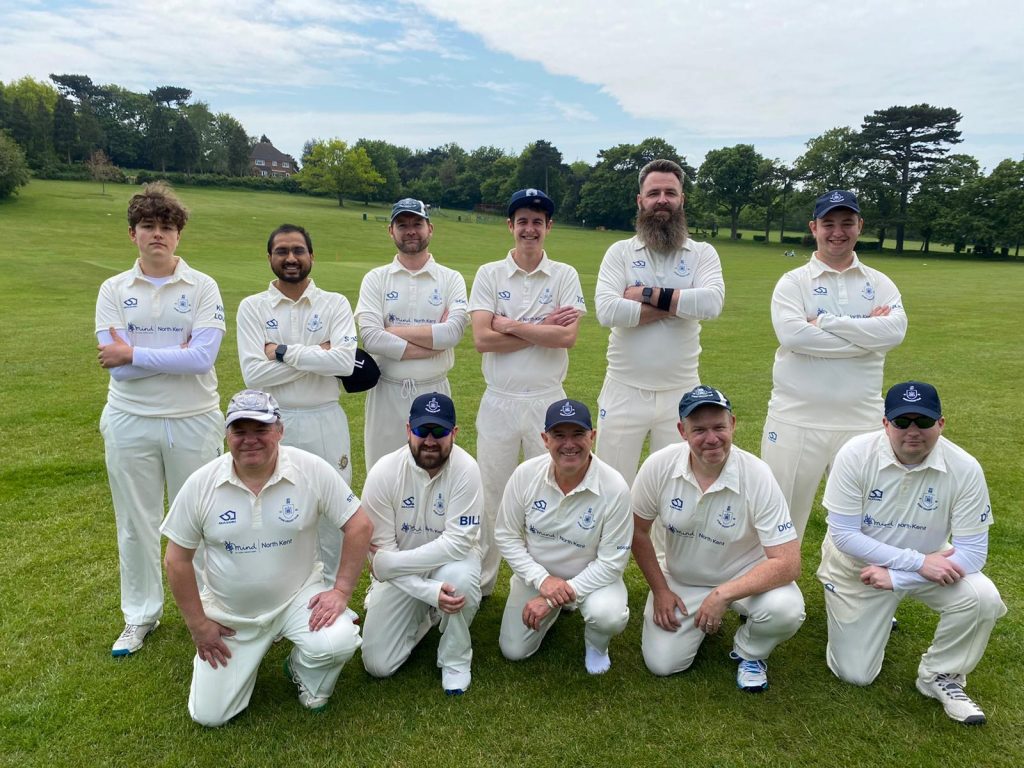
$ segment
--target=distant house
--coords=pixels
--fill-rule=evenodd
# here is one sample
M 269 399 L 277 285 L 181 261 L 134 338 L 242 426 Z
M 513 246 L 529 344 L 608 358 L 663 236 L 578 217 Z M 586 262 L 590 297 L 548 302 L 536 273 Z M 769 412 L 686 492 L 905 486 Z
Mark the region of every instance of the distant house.
M 282 152 L 275 148 L 268 138 L 264 135 L 251 151 L 250 158 L 250 174 L 256 176 L 289 176 L 298 172 L 298 165 L 293 157 Z

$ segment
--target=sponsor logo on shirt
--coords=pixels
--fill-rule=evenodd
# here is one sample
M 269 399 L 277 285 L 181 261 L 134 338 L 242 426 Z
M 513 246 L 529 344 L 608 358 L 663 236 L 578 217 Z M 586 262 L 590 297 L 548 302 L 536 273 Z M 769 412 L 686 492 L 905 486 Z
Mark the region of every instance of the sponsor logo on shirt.
M 543 531 L 539 529 L 535 526 L 531 524 L 527 529 L 531 534 L 534 534 L 547 539 L 555 539 L 556 537 L 555 533 L 550 533 Z
M 138 300 L 133 297 L 128 297 L 123 302 L 123 306 L 127 308 L 134 308 L 138 306 Z
M 674 535 L 686 538 L 694 538 L 694 530 L 684 530 L 677 528 L 674 524 L 669 524 L 665 526 L 667 532 Z
M 778 436 L 775 431 L 768 431 L 768 438 L 769 442 L 773 443 L 777 443 Z
M 278 321 L 273 318 L 266 321 L 266 329 L 274 330 L 278 328 Z
M 581 549 L 585 548 L 585 545 L 580 543 L 561 535 L 558 535 L 558 540 L 564 543 L 569 544 L 576 547 Z
M 290 498 L 286 498 L 285 504 L 284 504 L 279 512 L 278 517 L 282 522 L 289 523 L 297 519 L 299 515 L 299 511 L 291 502 Z
M 415 498 L 413 495 L 402 500 L 401 507 L 404 509 L 413 509 L 415 506 Z
M 507 290 L 503 290 L 498 292 L 498 298 L 502 300 L 509 300 L 511 297 L 511 292 Z
M 213 316 L 215 320 L 224 320 L 225 315 L 224 306 L 218 304 L 215 308 L 214 314 Z
M 219 515 L 220 524 L 234 524 L 237 520 L 237 515 L 236 511 L 232 510 L 227 510 Z
M 182 294 L 178 300 L 173 305 L 174 310 L 182 314 L 187 313 L 191 310 L 191 305 L 186 295 Z
M 632 262 L 632 266 L 635 268 L 642 268 L 646 267 L 646 261 L 642 259 L 637 259 Z
M 777 526 L 777 530 L 779 533 L 783 533 L 793 528 L 793 525 L 791 521 L 788 521 L 785 523 Z
M 480 517 L 478 516 L 463 515 L 459 517 L 459 526 L 480 525 Z
M 307 323 L 307 330 L 310 332 L 316 332 L 322 330 L 324 326 L 319 314 L 314 313 Z
M 875 488 L 871 490 L 868 495 L 868 499 L 872 501 L 882 501 L 884 493 L 883 490 Z
M 580 515 L 577 522 L 578 522 L 579 527 L 585 530 L 589 530 L 593 529 L 596 523 L 595 515 L 594 515 L 592 507 L 588 507 L 588 509 Z
M 681 498 L 677 497 L 671 500 L 670 504 L 673 510 L 682 510 L 685 502 Z
M 385 295 L 385 299 L 388 301 L 396 301 L 399 297 L 399 291 L 390 290 Z
M 225 541 L 224 548 L 229 554 L 236 555 L 254 554 L 262 550 L 273 549 L 290 545 L 293 541 L 292 537 L 287 539 L 278 539 L 266 541 L 258 540 L 245 544 L 240 544 L 229 541 Z
M 828 293 L 827 287 L 823 286 L 818 286 L 813 289 L 813 294 L 818 295 L 827 295 Z
M 909 529 L 919 531 L 926 531 L 928 526 L 914 523 L 910 523 L 898 521 L 881 521 L 869 515 L 864 515 L 862 528 L 889 529 Z
M 719 546 L 724 546 L 725 542 L 724 541 L 707 535 L 702 532 L 697 532 L 697 538 L 703 541 Z
M 826 309 L 819 307 L 816 314 L 820 316 L 824 314 L 828 311 Z
M 990 515 L 991 511 L 991 506 L 987 504 L 985 510 L 980 516 L 980 522 L 986 522 Z
M 546 501 L 542 499 L 538 499 L 533 502 L 532 506 L 534 510 L 538 511 L 542 511 L 546 510 L 547 505 Z
M 604 419 L 607 415 L 607 410 L 603 408 L 599 408 L 599 417 L 600 419 Z

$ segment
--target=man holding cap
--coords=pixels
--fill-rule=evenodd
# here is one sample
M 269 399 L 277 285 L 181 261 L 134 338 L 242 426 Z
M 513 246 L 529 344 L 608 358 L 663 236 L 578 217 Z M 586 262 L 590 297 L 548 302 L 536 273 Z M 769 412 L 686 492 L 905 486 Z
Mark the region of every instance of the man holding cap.
M 499 641 L 504 657 L 518 661 L 534 654 L 563 609 L 578 608 L 585 624 L 585 667 L 590 674 L 602 674 L 610 668 L 609 646 L 611 637 L 623 632 L 629 617 L 623 573 L 628 563 L 633 524 L 629 511 L 629 489 L 620 474 L 591 453 L 594 435 L 590 413 L 584 403 L 560 398 L 546 410 L 542 439 L 548 453 L 523 462 L 513 473 L 502 498 L 495 533 L 496 543 L 512 570 L 509 596 L 504 610 Z
M 196 647 L 188 706 L 192 719 L 209 728 L 222 725 L 247 707 L 255 684 L 260 661 L 274 642 L 284 636 L 295 644 L 285 664 L 285 673 L 296 684 L 301 705 L 316 712 L 326 707 L 342 668 L 361 643 L 348 603 L 358 582 L 373 528 L 356 497 L 334 467 L 312 453 L 280 444 L 284 431 L 277 402 L 269 393 L 246 389 L 232 397 L 225 417 L 229 453 L 200 468 L 187 479 L 160 529 L 168 540 L 165 561 L 169 585 Z M 319 517 L 326 517 L 346 534 L 333 588 L 325 582 L 316 533 Z M 200 596 L 192 564 L 195 549 L 205 543 L 205 588 Z
M 367 471 L 381 457 L 405 445 L 407 440 L 405 418 L 417 394 L 434 391 L 451 394 L 447 374 L 454 364 L 454 351 L 468 324 L 465 280 L 458 271 L 439 265 L 429 250 L 433 228 L 429 218 L 429 208 L 421 201 L 405 197 L 393 206 L 388 231 L 398 250 L 391 263 L 371 270 L 364 276 L 355 313 L 364 349 L 373 356 L 381 371 L 379 382 L 366 396 L 364 448 Z
M 439 622 L 441 635 L 436 662 L 442 671 L 442 686 L 449 695 L 461 694 L 470 686 L 472 650 L 470 628 L 480 602 L 479 530 L 483 503 L 479 468 L 472 456 L 454 444 L 457 431 L 454 403 L 441 392 L 420 395 L 412 403 L 407 426 L 408 444 L 383 457 L 369 470 L 361 499 L 374 525 L 371 553 L 372 585 L 367 596 L 362 659 L 367 672 L 377 678 L 394 674 L 433 625 Z
M 477 415 L 477 459 L 481 467 L 484 489 L 484 506 L 482 594 L 490 595 L 496 580 L 500 557 L 494 542 L 494 522 L 505 486 L 521 457 L 528 460 L 545 452 L 540 438 L 545 409 L 553 400 L 566 397 L 562 385 L 568 371 L 568 351 L 576 342 L 580 318 L 586 308 L 578 273 L 572 266 L 549 259 L 544 249 L 544 240 L 552 228 L 553 202 L 541 189 L 523 189 L 514 193 L 509 202 L 507 224 L 515 245 L 504 259 L 482 265 L 477 271 L 470 298 L 474 344 L 483 357 L 482 366 L 486 387 Z
M 705 636 L 720 631 L 725 612 L 730 608 L 748 618 L 734 634 L 731 657 L 738 661 L 737 686 L 752 693 L 768 688 L 766 659 L 776 646 L 793 636 L 805 618 L 803 597 L 795 582 L 800 572 L 800 547 L 781 492 L 765 462 L 732 444 L 736 421 L 729 400 L 713 387 L 697 386 L 680 400 L 678 430 L 684 441 L 655 452 L 643 463 L 632 487 L 632 509 L 634 517 L 633 554 L 651 589 L 644 612 L 642 647 L 645 664 L 656 676 L 670 675 L 689 668 Z M 650 534 L 656 519 L 665 539 L 664 569 L 656 556 Z
M 677 441 L 678 435 L 674 428 L 677 405 L 683 394 L 699 383 L 700 321 L 718 318 L 723 306 L 725 291 L 720 259 L 713 246 L 689 238 L 684 208 L 683 169 L 672 160 L 657 159 L 642 167 L 638 179 L 636 237 L 614 243 L 606 252 L 597 277 L 596 308 L 598 323 L 610 329 L 607 353 L 607 371 L 599 399 L 598 455 L 618 470 L 630 484 L 636 474 L 644 442 L 649 433 L 652 452 Z
M 882 409 L 881 393 L 885 353 L 902 342 L 908 323 L 899 291 L 889 277 L 859 261 L 855 247 L 864 225 L 856 196 L 850 191 L 835 190 L 818 197 L 810 227 L 818 246 L 807 264 L 782 275 L 775 288 L 771 305 L 771 320 L 780 343 L 773 367 L 773 386 L 761 443 L 761 456 L 769 465 L 786 498 L 797 533 L 802 539 L 820 481 L 840 448 L 849 438 L 877 429 Z
M 237 312 L 237 348 L 245 386 L 267 392 L 278 401 L 287 430 L 281 442 L 311 452 L 335 467 L 347 484 L 351 484 L 352 474 L 348 418 L 339 403 L 340 377 L 353 373 L 357 339 L 351 304 L 343 294 L 325 291 L 315 285 L 310 275 L 315 260 L 310 234 L 300 226 L 283 224 L 271 233 L 267 242 L 267 259 L 275 278 L 265 291 L 243 299 Z M 322 516 L 320 535 L 321 559 L 329 582 L 337 568 L 341 550 L 340 530 L 328 519 Z
M 828 627 L 827 664 L 838 678 L 857 685 L 870 685 L 880 671 L 894 613 L 903 597 L 915 597 L 940 615 L 931 645 L 921 658 L 915 687 L 924 695 L 939 700 L 949 718 L 967 724 L 984 724 L 985 714 L 964 692 L 967 676 L 981 660 L 995 622 L 1007 611 L 994 584 L 981 572 L 988 554 L 988 530 L 994 521 L 984 475 L 978 461 L 942 435 L 945 422 L 937 390 L 926 382 L 910 381 L 893 386 L 886 395 L 883 431 L 852 438 L 839 452 L 825 489 L 824 504 L 828 512 L 828 533 L 822 545 L 822 560 L 817 575 L 824 585 Z

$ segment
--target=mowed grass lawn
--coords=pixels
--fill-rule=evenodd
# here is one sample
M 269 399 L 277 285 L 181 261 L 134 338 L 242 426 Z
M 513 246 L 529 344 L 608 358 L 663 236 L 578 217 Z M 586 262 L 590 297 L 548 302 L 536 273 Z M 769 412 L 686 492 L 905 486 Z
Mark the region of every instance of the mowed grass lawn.
M 1024 761 L 1024 627 L 1019 610 L 1024 589 L 1019 562 L 1024 546 L 1021 393 L 1021 359 L 1024 348 L 1021 265 L 889 256 L 868 258 L 900 285 L 911 322 L 906 343 L 889 354 L 884 384 L 917 377 L 938 385 L 948 418 L 946 434 L 980 459 L 987 473 L 996 518 L 987 570 L 1011 610 L 999 624 L 968 689 L 990 717 L 987 727 L 971 729 L 947 721 L 939 705 L 915 692 L 917 657 L 928 645 L 936 618 L 923 606 L 905 602 L 879 680 L 863 690 L 837 682 L 823 663 L 826 631 L 820 586 L 814 576 L 824 527 L 819 506 L 805 540 L 803 578 L 808 621 L 769 661 L 770 689 L 758 697 L 737 692 L 728 653 L 737 619 L 729 616 L 723 633 L 706 641 L 691 671 L 662 680 L 646 672 L 640 652 L 641 617 L 647 589 L 635 564 L 627 571 L 632 617 L 626 633 L 612 642 L 612 670 L 596 679 L 583 671 L 582 623 L 577 614 L 561 619 L 535 658 L 513 665 L 501 657 L 496 640 L 507 586 L 505 579 L 475 619 L 474 685 L 465 697 L 443 697 L 434 660 L 437 634 L 430 635 L 393 679 L 378 682 L 365 674 L 357 656 L 344 670 L 328 712 L 316 717 L 303 710 L 280 670 L 287 643 L 275 646 L 264 663 L 249 710 L 226 727 L 210 732 L 192 724 L 185 709 L 194 647 L 170 596 L 162 625 L 136 657 L 113 661 L 108 649 L 121 628 L 114 523 L 97 424 L 109 377 L 95 363 L 94 306 L 99 283 L 130 266 L 135 254 L 123 215 L 133 188 L 80 183 L 32 182 L 16 199 L 0 203 L 0 301 L 6 330 L 0 391 L 0 499 L 2 664 L 0 668 L 0 764 L 13 766 L 568 765 L 894 765 L 1020 766 Z M 241 298 L 267 287 L 265 237 L 282 221 L 305 225 L 314 236 L 317 284 L 356 299 L 362 274 L 394 255 L 381 208 L 297 196 L 185 188 L 179 192 L 193 212 L 178 253 L 218 281 L 228 310 L 228 330 L 217 365 L 222 403 L 243 386 L 237 362 L 234 317 Z M 768 399 L 775 341 L 769 318 L 770 295 L 777 277 L 809 256 L 783 257 L 783 247 L 718 241 L 728 289 L 723 316 L 704 325 L 701 375 L 731 396 L 739 420 L 736 443 L 756 453 Z M 621 234 L 558 227 L 547 241 L 549 255 L 579 269 L 590 308 L 571 358 L 567 392 L 594 407 L 603 377 L 607 333 L 593 317 L 593 288 L 603 252 Z M 468 214 L 438 212 L 432 252 L 471 281 L 478 264 L 503 257 L 512 240 L 502 222 L 478 223 Z M 461 421 L 460 444 L 473 451 L 475 412 L 483 389 L 479 357 L 466 334 L 451 378 Z M 346 396 L 358 492 L 362 485 L 362 396 Z

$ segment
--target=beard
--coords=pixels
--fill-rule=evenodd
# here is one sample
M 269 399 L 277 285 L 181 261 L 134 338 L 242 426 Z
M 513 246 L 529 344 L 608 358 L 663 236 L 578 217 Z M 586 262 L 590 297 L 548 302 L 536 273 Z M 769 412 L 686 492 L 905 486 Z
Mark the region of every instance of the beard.
M 303 282 L 310 274 L 312 268 L 305 268 L 300 265 L 297 272 L 289 273 L 282 267 L 273 269 L 276 278 L 285 283 L 291 283 L 298 284 Z
M 408 255 L 415 255 L 427 250 L 431 240 L 430 235 L 419 240 L 401 240 L 393 238 L 396 246 L 399 252 Z
M 688 238 L 688 230 L 684 208 L 682 206 L 670 211 L 670 217 L 665 219 L 658 216 L 667 208 L 658 208 L 651 210 L 639 209 L 636 222 L 636 232 L 643 243 L 650 249 L 659 253 L 670 253 L 681 248 Z
M 440 442 L 435 441 L 433 445 L 428 448 L 425 442 L 421 441 L 419 445 L 415 447 L 411 442 L 409 447 L 415 462 L 417 466 L 428 472 L 440 468 L 447 461 L 450 455 L 452 447 L 452 443 L 443 444 Z

